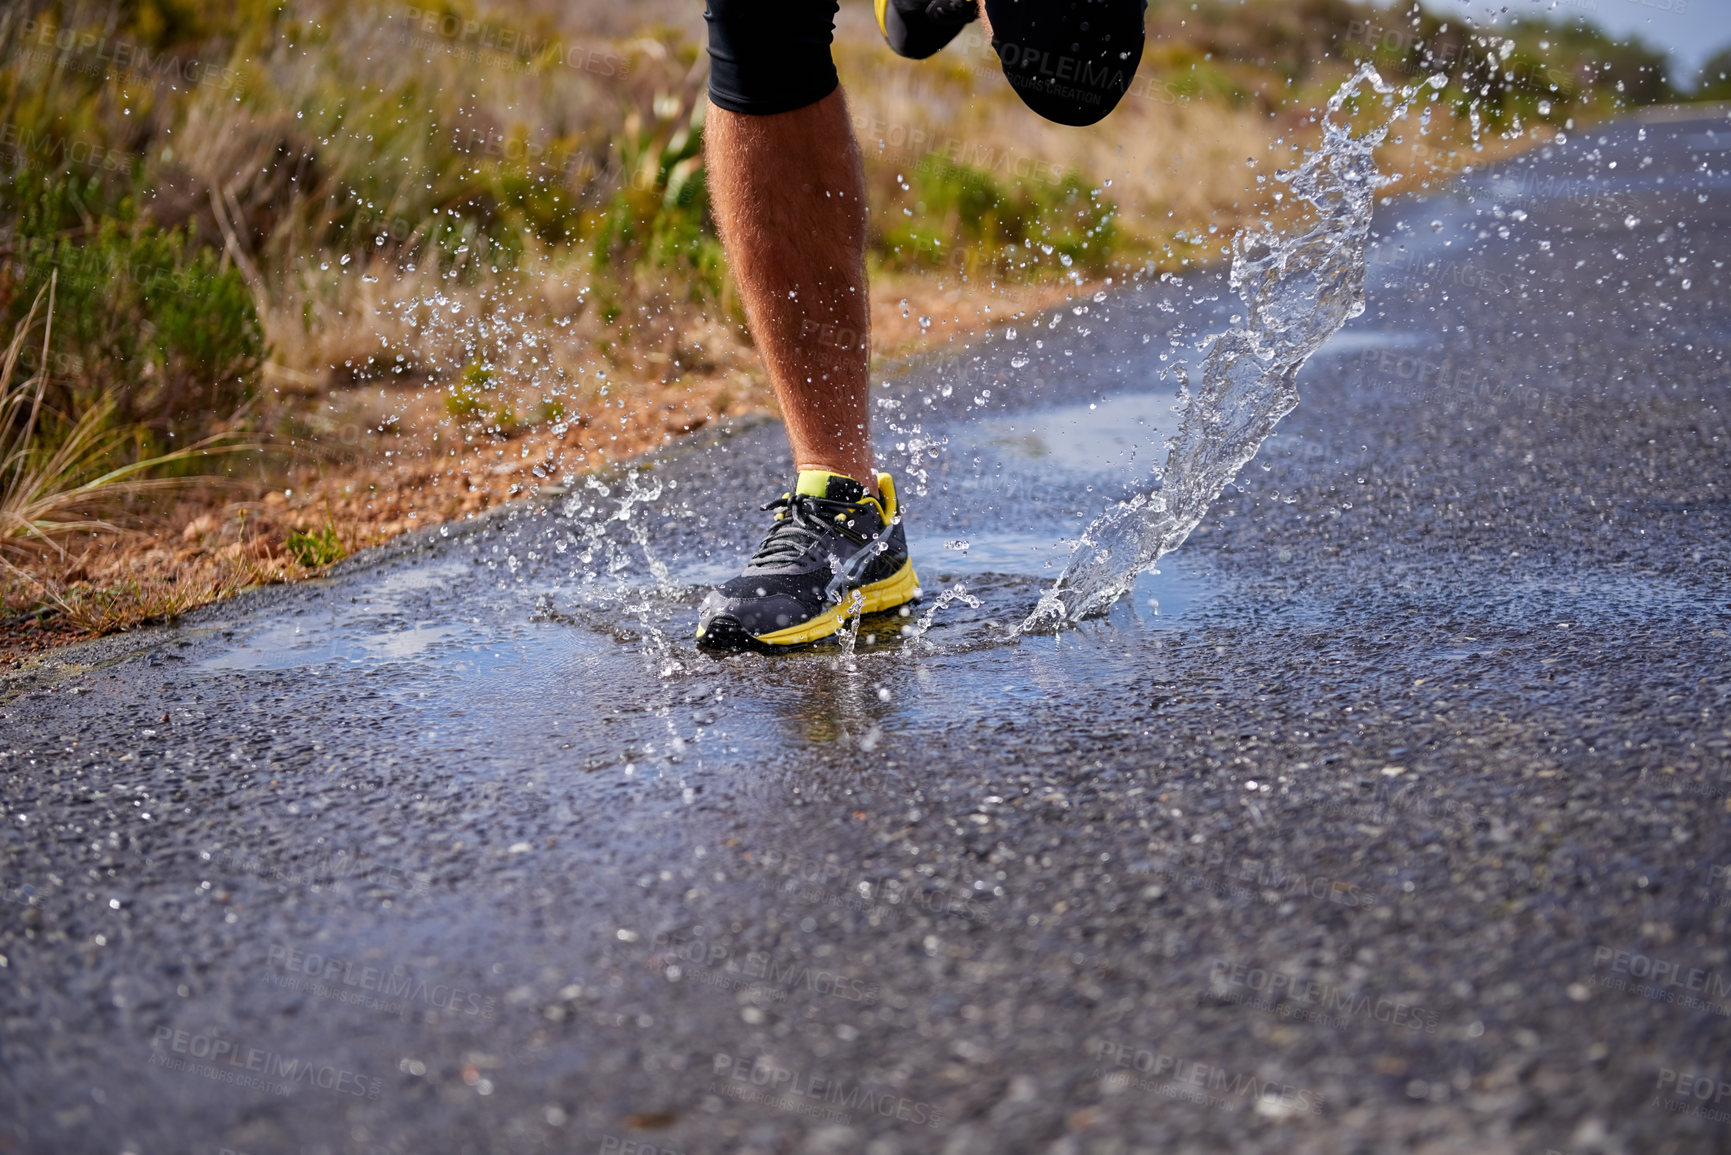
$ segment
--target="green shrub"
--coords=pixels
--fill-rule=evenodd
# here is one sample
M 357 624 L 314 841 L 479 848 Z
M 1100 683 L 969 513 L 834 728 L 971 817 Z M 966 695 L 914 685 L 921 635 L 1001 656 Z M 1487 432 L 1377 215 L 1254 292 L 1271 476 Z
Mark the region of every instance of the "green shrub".
M 1443 96 L 1457 117 L 1476 116 L 1495 129 L 1537 120 L 1560 124 L 1573 116 L 1609 114 L 1623 108 L 1672 100 L 1676 94 L 1667 77 L 1664 55 L 1635 39 L 1614 40 L 1592 24 L 1565 19 L 1523 18 L 1477 31 L 1457 18 L 1424 10 L 1416 12 L 1358 10 L 1339 38 L 1339 50 L 1346 58 L 1371 61 L 1389 78 L 1415 79 L 1441 72 L 1450 79 Z
M 467 366 L 459 380 L 445 400 L 446 413 L 452 418 L 464 423 L 484 423 L 493 411 L 492 395 L 496 390 L 492 368 L 477 361 Z
M 285 547 L 291 556 L 301 565 L 307 568 L 318 568 L 332 564 L 346 556 L 346 551 L 339 539 L 333 525 L 327 524 L 324 528 L 314 531 L 291 531 L 286 538 Z
M 118 423 L 141 425 L 156 435 L 203 436 L 213 423 L 231 416 L 251 394 L 265 351 L 263 332 L 244 277 L 209 248 L 196 243 L 190 230 L 163 229 L 132 217 L 130 200 L 104 207 L 90 205 L 76 179 L 26 167 L 0 188 L 0 212 L 13 222 L 11 250 L 0 263 L 0 324 L 17 325 L 42 286 L 59 274 L 48 403 L 69 414 L 89 407 L 99 396 L 114 395 Z M 82 227 L 67 227 L 66 216 L 81 209 Z
M 522 420 L 499 395 L 494 370 L 483 362 L 473 362 L 466 368 L 444 403 L 447 415 L 462 424 L 507 436 L 520 431 L 523 427 Z M 543 417 L 556 409 L 562 415 L 563 409 L 544 401 L 539 408 Z
M 659 272 L 672 269 L 688 278 L 690 299 L 723 298 L 725 291 L 725 260 L 709 212 L 708 194 L 702 164 L 702 136 L 705 99 L 693 98 L 688 114 L 680 102 L 658 100 L 653 121 L 647 124 L 639 112 L 631 111 L 617 140 L 624 179 L 600 217 L 594 236 L 593 261 L 598 271 L 642 266 Z
M 915 167 L 903 196 L 893 197 L 880 211 L 881 226 L 872 237 L 873 254 L 883 267 L 905 269 L 941 267 L 970 268 L 989 266 L 1004 276 L 1032 276 L 1044 271 L 1062 273 L 1073 268 L 1092 273 L 1104 272 L 1125 239 L 1116 225 L 1117 206 L 1098 189 L 1089 189 L 1075 172 L 1055 182 L 1029 178 L 1003 183 L 985 171 L 932 154 Z

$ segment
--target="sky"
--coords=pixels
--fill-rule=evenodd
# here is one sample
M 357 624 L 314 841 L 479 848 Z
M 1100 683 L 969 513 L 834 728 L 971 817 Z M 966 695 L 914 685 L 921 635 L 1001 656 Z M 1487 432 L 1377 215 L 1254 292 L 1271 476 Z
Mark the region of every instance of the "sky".
M 1426 7 L 1438 13 L 1453 12 L 1464 14 L 1476 25 L 1523 14 L 1554 18 L 1585 17 L 1618 39 L 1634 36 L 1671 55 L 1671 80 L 1682 87 L 1693 87 L 1700 66 L 1720 49 L 1731 45 L 1731 0 L 1426 0 Z M 1377 0 L 1384 8 L 1404 0 Z

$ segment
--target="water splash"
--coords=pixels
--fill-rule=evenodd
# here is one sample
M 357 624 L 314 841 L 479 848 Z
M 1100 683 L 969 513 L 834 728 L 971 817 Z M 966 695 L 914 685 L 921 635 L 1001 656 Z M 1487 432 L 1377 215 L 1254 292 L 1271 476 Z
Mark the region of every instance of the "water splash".
M 658 602 L 677 601 L 684 591 L 673 579 L 667 565 L 653 551 L 647 522 L 655 502 L 661 499 L 665 487 L 660 478 L 641 483 L 639 470 L 633 468 L 611 485 L 592 475 L 585 482 L 585 489 L 597 499 L 589 502 L 582 493 L 571 495 L 563 504 L 563 514 L 573 524 L 569 534 L 577 547 L 578 595 L 596 605 L 609 606 L 636 616 L 641 630 L 643 656 L 647 665 L 661 679 L 672 678 L 684 670 L 671 641 L 666 637 L 657 618 Z M 633 580 L 639 554 L 652 581 L 647 586 Z M 615 523 L 621 526 L 636 554 L 611 531 Z M 611 512 L 604 511 L 603 501 L 617 504 Z M 669 478 L 666 488 L 678 483 Z
M 1179 546 L 1299 398 L 1295 382 L 1301 366 L 1341 325 L 1364 310 L 1365 255 L 1376 190 L 1393 179 L 1378 174 L 1372 153 L 1426 85 L 1397 91 L 1367 64 L 1332 96 L 1322 119 L 1323 143 L 1294 171 L 1280 176 L 1316 218 L 1306 231 L 1282 236 L 1265 222 L 1236 236 L 1229 283 L 1248 307 L 1244 323 L 1216 337 L 1206 352 L 1201 389 L 1194 391 L 1180 368 L 1185 416 L 1168 453 L 1161 490 L 1136 496 L 1101 515 L 1085 530 L 1061 576 L 1015 633 L 1056 627 L 1105 612 L 1163 555 Z M 1393 110 L 1380 124 L 1357 136 L 1334 117 L 1366 83 Z
M 935 602 L 915 624 L 904 628 L 904 651 L 912 651 L 924 638 L 933 625 L 938 613 L 953 603 L 959 601 L 977 610 L 984 604 L 981 599 L 968 593 L 966 584 L 958 582 L 950 588 L 941 592 Z
M 901 459 L 901 476 L 904 490 L 919 498 L 929 494 L 930 476 L 927 466 L 941 459 L 950 438 L 925 432 L 921 422 L 912 420 L 917 414 L 906 400 L 888 397 L 876 399 L 885 428 L 899 440 L 893 442 L 894 454 Z M 928 408 L 935 402 L 929 392 L 920 398 Z M 947 397 L 952 389 L 945 385 L 942 395 Z
M 841 669 L 849 673 L 858 673 L 858 667 L 855 659 L 865 595 L 857 588 L 852 591 L 845 612 L 847 623 L 838 632 L 840 647 L 839 665 Z
M 571 537 L 578 549 L 579 580 L 586 586 L 601 588 L 604 575 L 615 579 L 617 595 L 625 596 L 632 590 L 628 575 L 636 565 L 630 550 L 609 529 L 616 522 L 638 548 L 658 594 L 671 594 L 679 591 L 665 563 L 656 556 L 651 547 L 647 518 L 665 490 L 659 476 L 645 484 L 639 480 L 641 472 L 633 467 L 611 485 L 593 474 L 584 480 L 585 489 L 596 497 L 592 502 L 581 491 L 564 500 L 561 511 L 573 526 Z M 614 502 L 617 507 L 607 513 L 601 502 Z M 604 563 L 600 568 L 588 568 L 599 562 Z M 666 488 L 678 483 L 668 479 Z

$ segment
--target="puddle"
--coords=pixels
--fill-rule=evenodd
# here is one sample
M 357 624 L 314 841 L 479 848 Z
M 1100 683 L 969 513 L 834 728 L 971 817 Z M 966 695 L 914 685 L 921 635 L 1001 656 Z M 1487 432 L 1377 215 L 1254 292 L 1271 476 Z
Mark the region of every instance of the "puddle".
M 355 622 L 338 619 L 319 621 L 308 615 L 258 632 L 233 650 L 204 661 L 199 668 L 214 670 L 276 670 L 343 662 L 353 663 L 402 661 L 420 657 L 438 643 L 456 640 L 460 631 L 454 626 L 428 622 L 393 630 L 367 633 L 354 630 Z
M 970 455 L 989 451 L 1007 466 L 1034 466 L 1078 476 L 1144 474 L 1179 426 L 1178 395 L 1175 387 L 1169 391 L 1129 394 L 1032 413 L 979 420 L 967 429 Z
M 465 635 L 465 626 L 446 615 L 407 613 L 408 602 L 426 599 L 470 576 L 471 565 L 458 558 L 390 572 L 369 587 L 353 586 L 334 587 L 323 591 L 328 607 L 315 606 L 284 621 L 256 630 L 228 651 L 200 662 L 199 668 L 207 670 L 279 670 L 339 663 L 390 663 L 419 658 L 438 646 L 456 641 Z M 367 590 L 364 598 L 346 599 L 342 591 L 351 588 Z
M 909 548 L 917 569 L 928 585 L 942 574 L 964 575 L 990 573 L 1054 576 L 1068 558 L 1071 548 L 1046 534 L 996 533 L 984 536 L 952 538 L 923 534 L 909 535 Z

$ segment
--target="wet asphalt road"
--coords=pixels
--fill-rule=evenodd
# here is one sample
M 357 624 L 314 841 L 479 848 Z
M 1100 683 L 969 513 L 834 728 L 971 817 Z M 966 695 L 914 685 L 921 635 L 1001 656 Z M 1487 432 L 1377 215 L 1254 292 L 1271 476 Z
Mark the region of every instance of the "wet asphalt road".
M 786 461 L 775 425 L 681 448 L 636 481 L 434 533 L 345 564 L 328 581 L 252 594 L 169 627 L 66 651 L 7 680 L 1 707 L 0 1152 L 1320 1152 L 1731 1151 L 1730 392 L 1731 120 L 1704 112 L 1595 130 L 1380 217 L 1366 312 L 1305 368 L 1302 402 L 1193 537 L 1108 618 L 1061 636 L 1002 640 L 1062 562 L 1052 545 L 1124 491 L 1173 417 L 1154 370 L 1178 322 L 1186 349 L 1232 311 L 1219 277 L 1135 289 L 921 367 L 886 385 L 883 435 L 906 490 L 923 462 L 927 495 L 907 497 L 927 601 L 961 583 L 981 605 L 950 604 L 911 652 L 879 621 L 858 651 L 711 659 L 688 642 L 702 586 L 739 563 Z M 588 525 L 660 484 L 609 529 L 618 543 L 640 533 L 673 582 L 658 589 L 637 546 L 581 560 Z

